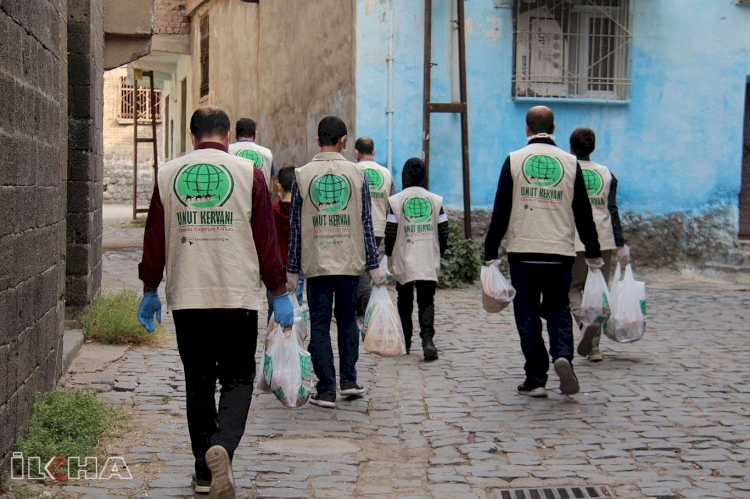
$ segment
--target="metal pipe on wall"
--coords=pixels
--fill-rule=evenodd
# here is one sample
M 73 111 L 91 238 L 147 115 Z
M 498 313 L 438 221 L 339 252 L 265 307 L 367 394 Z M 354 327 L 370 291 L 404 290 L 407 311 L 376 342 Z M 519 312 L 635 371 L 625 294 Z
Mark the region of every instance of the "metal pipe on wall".
M 393 99 L 393 72 L 394 49 L 393 45 L 394 35 L 394 9 L 393 0 L 390 0 L 388 16 L 389 20 L 388 33 L 387 77 L 387 103 L 386 107 L 387 121 L 387 148 L 386 167 L 392 175 L 393 173 L 393 116 L 394 112 Z

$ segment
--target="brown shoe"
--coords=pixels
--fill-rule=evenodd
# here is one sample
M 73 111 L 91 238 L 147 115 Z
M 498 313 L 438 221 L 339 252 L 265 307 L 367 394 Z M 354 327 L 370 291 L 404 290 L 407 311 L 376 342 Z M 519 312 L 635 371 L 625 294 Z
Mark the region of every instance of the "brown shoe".
M 209 495 L 210 499 L 235 499 L 235 486 L 231 464 L 228 453 L 225 448 L 219 445 L 214 445 L 206 452 L 206 462 L 212 474 L 212 478 Z

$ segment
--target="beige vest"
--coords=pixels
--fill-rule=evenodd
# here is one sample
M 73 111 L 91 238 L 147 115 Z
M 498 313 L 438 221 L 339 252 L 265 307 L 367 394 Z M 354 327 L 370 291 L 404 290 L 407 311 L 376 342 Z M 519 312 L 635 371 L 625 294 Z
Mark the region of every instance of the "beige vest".
M 438 218 L 444 199 L 420 187 L 410 187 L 389 198 L 392 211 L 398 222 L 398 231 L 392 256 L 392 268 L 395 279 L 401 284 L 419 280 L 426 281 L 438 281 L 441 260 L 438 233 Z
M 302 238 L 301 267 L 305 278 L 332 275 L 360 276 L 365 268 L 366 258 L 362 217 L 363 206 L 362 193 L 364 175 L 361 168 L 345 159 L 340 153 L 318 153 L 308 165 L 296 169 L 296 181 L 302 200 L 301 228 Z
M 241 141 L 229 145 L 229 153 L 253 161 L 256 168 L 261 169 L 266 180 L 266 184 L 270 186 L 271 172 L 273 160 L 272 152 L 269 149 L 250 141 Z
M 248 168 L 245 161 L 217 149 L 200 149 L 165 164 L 158 170 L 158 186 L 164 210 L 166 247 L 166 295 L 169 306 L 173 309 L 237 308 L 259 310 L 263 295 L 257 253 L 251 228 L 253 170 Z
M 601 249 L 603 251 L 616 249 L 616 245 L 614 235 L 610 212 L 609 213 L 608 205 L 612 176 L 608 168 L 591 161 L 579 161 L 587 188 L 588 197 L 591 204 L 593 217 L 596 225 Z M 576 252 L 584 252 L 585 248 L 576 232 L 575 245 Z
M 360 161 L 357 166 L 363 168 L 369 187 L 372 204 L 372 219 L 375 236 L 381 238 L 385 236 L 386 219 L 389 211 L 389 197 L 391 192 L 392 182 L 392 178 L 390 173 L 387 169 L 372 161 Z
M 507 252 L 512 253 L 538 253 L 574 256 L 575 222 L 572 206 L 577 161 L 575 157 L 550 144 L 531 144 L 526 147 L 510 154 L 510 165 L 513 182 L 513 192 L 512 207 L 507 236 Z

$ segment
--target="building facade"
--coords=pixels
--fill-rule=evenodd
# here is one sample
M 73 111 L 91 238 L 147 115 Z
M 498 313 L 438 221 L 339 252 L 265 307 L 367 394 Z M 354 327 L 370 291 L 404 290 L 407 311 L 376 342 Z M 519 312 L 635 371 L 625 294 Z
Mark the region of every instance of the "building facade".
M 471 188 L 471 204 L 475 210 L 491 209 L 501 166 L 508 153 L 525 145 L 524 115 L 532 105 L 548 105 L 556 114 L 558 144 L 567 150 L 569 133 L 578 125 L 596 129 L 599 144 L 592 158 L 610 167 L 619 180 L 619 202 L 635 257 L 646 265 L 688 260 L 706 260 L 731 245 L 741 223 L 750 224 L 750 190 L 740 191 L 743 174 L 743 122 L 750 122 L 745 106 L 750 82 L 750 7 L 734 1 L 710 2 L 699 0 L 523 0 L 465 1 Z M 381 164 L 391 162 L 397 180 L 404 160 L 422 153 L 424 2 L 358 0 L 356 18 L 357 74 L 357 133 L 374 136 Z M 452 208 L 463 205 L 459 115 L 435 114 L 431 118 L 430 185 Z M 433 1 L 432 102 L 456 102 L 458 78 L 453 1 Z M 392 159 L 386 157 L 388 138 L 387 109 L 394 111 L 391 138 Z M 388 59 L 392 57 L 392 100 L 388 101 Z M 750 180 L 750 151 L 745 158 L 744 176 Z

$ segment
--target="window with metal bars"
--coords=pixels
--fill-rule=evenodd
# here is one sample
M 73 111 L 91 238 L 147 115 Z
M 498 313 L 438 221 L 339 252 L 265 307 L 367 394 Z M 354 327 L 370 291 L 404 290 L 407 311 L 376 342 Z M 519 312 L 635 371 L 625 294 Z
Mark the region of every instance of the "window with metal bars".
M 529 97 L 608 100 L 621 101 L 628 99 L 631 85 L 628 72 L 628 60 L 631 41 L 629 0 L 515 0 L 514 11 L 514 33 L 515 59 L 512 91 L 515 98 Z
M 138 98 L 138 119 L 139 123 L 150 122 L 153 118 L 152 112 L 150 87 L 146 86 L 139 86 L 136 97 L 134 85 L 127 84 L 127 77 L 124 76 L 120 78 L 120 105 L 118 111 L 118 120 L 125 121 L 131 121 L 134 119 L 135 105 L 135 99 Z M 154 100 L 155 98 L 153 113 L 158 124 L 162 121 L 162 115 L 161 111 L 162 103 L 162 97 L 161 90 L 154 89 Z
M 209 42 L 210 34 L 209 15 L 205 14 L 200 21 L 200 65 L 201 73 L 200 96 L 203 97 L 209 94 Z

